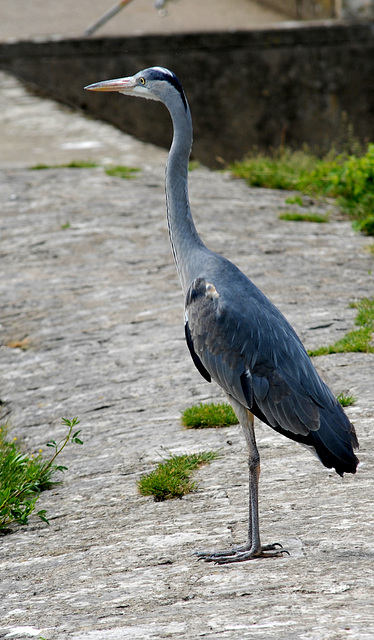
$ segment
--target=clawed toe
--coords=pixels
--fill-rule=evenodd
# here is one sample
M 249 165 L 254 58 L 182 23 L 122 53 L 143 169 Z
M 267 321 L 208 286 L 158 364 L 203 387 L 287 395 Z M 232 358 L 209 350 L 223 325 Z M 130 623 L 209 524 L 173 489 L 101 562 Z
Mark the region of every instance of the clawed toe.
M 216 564 L 225 564 L 241 562 L 254 559 L 263 558 L 267 558 L 282 557 L 283 554 L 290 555 L 289 550 L 284 549 L 280 543 L 275 543 L 263 546 L 259 549 L 252 549 L 247 545 L 243 545 L 226 550 L 196 551 L 193 555 L 197 556 L 198 560 L 202 560 L 205 562 L 212 562 Z
M 282 544 L 278 543 L 274 543 L 267 545 L 262 546 L 261 551 L 264 552 L 271 551 L 275 551 L 280 554 L 284 553 L 288 555 L 290 555 L 291 554 L 287 550 L 283 548 Z

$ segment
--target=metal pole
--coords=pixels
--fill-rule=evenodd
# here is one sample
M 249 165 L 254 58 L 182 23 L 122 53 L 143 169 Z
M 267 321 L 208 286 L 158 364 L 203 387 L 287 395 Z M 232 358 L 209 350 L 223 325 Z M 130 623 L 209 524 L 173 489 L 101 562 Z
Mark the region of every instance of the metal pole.
M 96 21 L 91 25 L 84 31 L 84 35 L 87 36 L 91 35 L 100 27 L 117 14 L 123 7 L 131 2 L 131 0 L 121 0 L 106 12 Z

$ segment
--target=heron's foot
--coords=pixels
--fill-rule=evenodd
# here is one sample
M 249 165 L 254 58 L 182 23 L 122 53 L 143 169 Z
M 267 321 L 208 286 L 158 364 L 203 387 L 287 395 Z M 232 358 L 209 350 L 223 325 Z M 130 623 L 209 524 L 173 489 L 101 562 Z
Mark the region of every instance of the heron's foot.
M 226 550 L 218 551 L 198 551 L 194 553 L 198 558 L 200 560 L 207 562 L 212 562 L 216 564 L 225 564 L 245 561 L 259 558 L 280 557 L 284 554 L 290 555 L 288 551 L 282 547 L 281 543 L 275 543 L 255 548 L 254 548 L 247 544 L 236 546 Z

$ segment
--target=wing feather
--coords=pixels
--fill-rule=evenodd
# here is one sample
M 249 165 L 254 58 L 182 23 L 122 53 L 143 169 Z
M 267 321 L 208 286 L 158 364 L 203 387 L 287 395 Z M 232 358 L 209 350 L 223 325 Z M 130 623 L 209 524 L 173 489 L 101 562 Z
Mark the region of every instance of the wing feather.
M 261 317 L 256 300 L 250 300 L 249 313 L 244 314 L 242 310 L 228 305 L 223 290 L 217 290 L 214 283 L 209 283 L 203 278 L 198 278 L 191 284 L 186 297 L 186 333 L 192 357 L 200 372 L 202 367 L 224 390 L 250 409 L 257 407 L 270 426 L 278 427 L 295 434 L 305 435 L 319 428 L 319 405 L 331 402 L 330 395 L 325 393 L 305 351 L 296 335 L 280 313 L 268 302 Z M 302 365 L 295 367 L 295 360 Z M 308 382 L 303 380 L 308 374 Z M 279 315 L 274 317 L 276 311 Z
M 195 278 L 186 295 L 186 338 L 194 362 L 200 372 L 207 380 L 214 379 L 227 393 L 249 409 L 256 416 L 280 433 L 313 449 L 326 467 L 334 467 L 341 476 L 345 472 L 355 473 L 358 461 L 352 450 L 358 446 L 354 428 L 329 388 L 320 378 L 297 335 L 284 317 L 241 272 L 235 271 L 235 287 L 221 276 L 219 286 L 202 278 Z

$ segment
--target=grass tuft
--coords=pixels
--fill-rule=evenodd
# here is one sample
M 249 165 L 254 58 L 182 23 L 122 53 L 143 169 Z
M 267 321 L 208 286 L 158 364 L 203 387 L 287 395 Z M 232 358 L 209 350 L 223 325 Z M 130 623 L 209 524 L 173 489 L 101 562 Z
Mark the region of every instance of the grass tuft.
M 351 330 L 342 338 L 333 344 L 327 346 L 323 346 L 317 349 L 308 351 L 310 356 L 318 356 L 346 352 L 357 352 L 374 353 L 374 345 L 372 343 L 374 328 L 374 299 L 365 298 L 360 301 L 350 306 L 357 308 L 358 312 L 354 323 L 360 328 Z
M 286 204 L 294 205 L 303 206 L 303 201 L 301 197 L 302 196 L 295 195 L 297 196 L 292 196 L 288 197 L 285 201 Z
M 94 168 L 98 166 L 97 162 L 91 161 L 78 160 L 74 160 L 65 164 L 61 164 L 49 165 L 41 163 L 30 167 L 31 170 L 43 170 L 61 168 L 75 168 L 79 169 L 84 168 Z
M 238 420 L 231 406 L 226 403 L 214 404 L 216 403 L 205 404 L 202 403 L 188 408 L 182 412 L 181 423 L 187 428 L 194 428 L 225 427 L 238 423 Z
M 189 160 L 188 169 L 191 172 L 199 168 L 200 168 L 201 165 L 199 161 L 197 160 Z
M 356 402 L 357 398 L 355 396 L 344 394 L 346 393 L 342 392 L 337 397 L 338 402 L 344 407 L 350 406 L 354 404 Z
M 104 170 L 107 175 L 126 179 L 130 179 L 134 178 L 136 174 L 140 171 L 140 169 L 123 165 L 116 165 L 118 166 L 109 167 Z
M 283 149 L 275 152 L 270 156 L 266 156 L 262 154 L 257 154 L 246 158 L 241 162 L 234 163 L 230 168 L 233 174 L 238 177 L 243 178 L 252 186 L 276 189 L 300 190 L 300 182 L 313 172 L 318 161 L 317 157 L 305 151 L 292 151 L 288 149 Z
M 155 501 L 162 501 L 175 498 L 181 498 L 188 493 L 196 490 L 197 485 L 191 478 L 192 473 L 201 466 L 210 462 L 220 457 L 218 452 L 209 451 L 196 454 L 188 454 L 177 456 L 172 455 L 167 459 L 157 465 L 153 471 L 141 477 L 137 484 L 139 492 L 145 496 L 153 495 Z
M 288 211 L 283 213 L 279 214 L 279 219 L 289 221 L 297 221 L 319 223 L 327 223 L 329 220 L 329 215 L 323 215 L 310 212 L 311 213 L 304 213 Z

